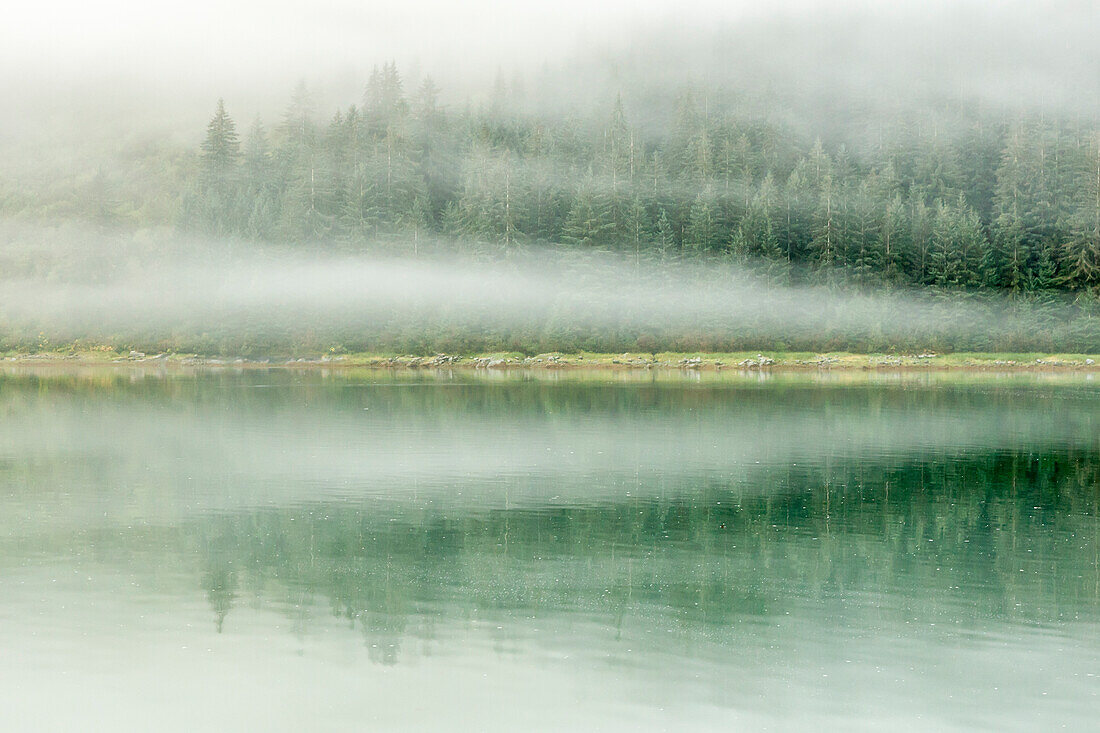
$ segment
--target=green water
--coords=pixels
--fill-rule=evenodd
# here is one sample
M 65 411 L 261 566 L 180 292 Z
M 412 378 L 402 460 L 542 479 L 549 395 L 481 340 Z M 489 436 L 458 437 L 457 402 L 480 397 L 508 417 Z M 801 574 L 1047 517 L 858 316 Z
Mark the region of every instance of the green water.
M 264 371 L 189 374 L 109 369 L 0 372 L 0 730 L 1021 730 L 1095 730 L 1100 708 L 1100 394 L 1088 376 L 745 376 L 373 374 Z

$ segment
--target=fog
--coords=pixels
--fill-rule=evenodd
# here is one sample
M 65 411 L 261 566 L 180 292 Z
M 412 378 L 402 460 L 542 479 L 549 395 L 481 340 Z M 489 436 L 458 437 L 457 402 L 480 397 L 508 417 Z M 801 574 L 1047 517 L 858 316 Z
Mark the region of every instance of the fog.
M 454 3 L 433 1 L 360 3 L 349 0 L 220 3 L 208 0 L 187 3 L 114 0 L 104 3 L 57 2 L 8 8 L 0 34 L 0 83 L 9 109 L 0 122 L 8 142 L 39 129 L 43 119 L 59 127 L 97 122 L 128 128 L 136 122 L 153 126 L 200 125 L 218 95 L 237 101 L 241 119 L 278 111 L 293 84 L 304 78 L 317 90 L 322 110 L 357 102 L 372 67 L 395 59 L 413 87 L 425 73 L 439 80 L 451 105 L 487 98 L 495 76 L 521 77 L 533 89 L 560 91 L 548 105 L 638 83 L 679 86 L 687 82 L 825 97 L 841 94 L 879 105 L 897 103 L 895 97 L 975 98 L 1012 108 L 1042 107 L 1095 114 L 1100 96 L 1100 53 L 1094 41 L 1100 29 L 1100 10 L 1092 3 L 1074 0 L 1044 2 L 964 0 L 896 3 L 794 0 L 767 3 L 711 1 L 513 3 L 500 0 Z
M 91 4 L 68 1 L 9 7 L 0 28 L 0 187 L 37 187 L 43 177 L 58 178 L 111 167 L 123 168 L 132 147 L 169 144 L 189 149 L 197 144 L 216 98 L 226 97 L 241 128 L 258 115 L 277 120 L 296 82 L 307 81 L 321 120 L 336 109 L 359 103 L 372 68 L 394 59 L 411 93 L 428 74 L 440 84 L 443 103 L 453 110 L 486 103 L 498 78 L 523 86 L 523 108 L 553 114 L 577 112 L 624 92 L 640 125 L 665 113 L 653 102 L 687 88 L 768 94 L 772 102 L 754 104 L 753 113 L 799 125 L 812 137 L 838 126 L 865 126 L 879 114 L 920 111 L 963 99 L 1010 112 L 1037 110 L 1094 118 L 1100 109 L 1100 9 L 1088 2 L 956 1 L 882 3 L 847 1 L 784 0 L 765 4 L 744 1 L 518 3 L 490 0 L 468 3 L 329 0 L 325 2 L 134 2 L 122 0 Z
M 664 114 L 654 102 L 689 87 L 711 92 L 764 94 L 769 101 L 755 101 L 751 112 L 802 126 L 811 138 L 838 125 L 864 127 L 878 116 L 974 101 L 1008 113 L 1038 110 L 1094 119 L 1100 108 L 1100 8 L 1082 0 L 1023 1 L 955 0 L 886 3 L 852 0 L 717 1 L 513 3 L 500 0 L 454 3 L 427 0 L 360 3 L 351 0 L 255 2 L 136 2 L 120 0 L 90 4 L 67 0 L 10 7 L 0 28 L 0 187 L 39 185 L 36 176 L 60 177 L 122 164 L 130 147 L 166 144 L 190 148 L 197 144 L 216 98 L 226 97 L 241 128 L 258 115 L 276 121 L 296 83 L 306 80 L 321 120 L 339 108 L 359 103 L 372 68 L 396 60 L 410 93 L 429 75 L 439 83 L 444 104 L 454 110 L 486 104 L 498 78 L 523 88 L 522 108 L 543 113 L 576 113 L 623 92 L 634 106 L 638 125 Z
M 778 2 L 608 3 L 276 2 L 111 3 L 26 4 L 7 11 L 0 33 L 0 220 L 7 220 L 0 245 L 0 310 L 7 349 L 72 340 L 232 352 L 249 337 L 285 348 L 398 348 L 391 332 L 423 327 L 453 334 L 422 339 L 419 352 L 457 344 L 541 349 L 570 330 L 572 346 L 642 346 L 648 336 L 717 330 L 722 335 L 680 345 L 756 348 L 771 336 L 781 345 L 829 346 L 822 334 L 855 335 L 863 346 L 961 345 L 1013 345 L 1017 336 L 1061 328 L 1044 345 L 1086 348 L 1094 337 L 1069 327 L 1081 313 L 1074 294 L 1095 291 L 1100 194 L 1090 194 L 1100 93 L 1100 9 L 1088 2 Z M 620 192 L 623 147 L 599 148 L 619 94 L 629 116 L 631 196 L 644 210 L 647 241 L 661 222 L 678 249 L 729 252 L 763 183 L 813 189 L 787 198 L 784 267 L 810 263 L 821 210 L 862 205 L 854 197 L 895 173 L 872 204 L 877 217 L 894 196 L 939 213 L 947 235 L 982 241 L 983 288 L 1071 290 L 1046 300 L 1041 321 L 1015 313 L 1020 301 L 997 296 L 947 303 L 897 284 L 943 285 L 921 256 L 920 273 L 894 277 L 891 287 L 840 293 L 831 275 L 799 288 L 740 254 L 720 264 L 632 257 L 620 241 L 582 255 L 554 248 L 588 193 Z M 437 80 L 449 127 L 439 133 L 419 116 L 396 136 L 429 140 L 405 157 L 420 187 L 391 192 L 392 136 L 379 121 L 353 151 L 387 161 L 384 175 L 364 162 L 340 169 L 344 149 L 310 148 L 307 167 L 279 127 L 294 84 L 306 82 L 319 140 L 332 141 L 332 112 L 362 103 L 373 68 L 396 60 L 409 100 L 428 75 Z M 1025 254 L 1001 264 L 1009 222 L 1000 149 L 1008 133 L 986 134 L 990 120 L 1004 125 L 1032 115 L 1035 176 L 1051 176 L 1021 219 Z M 241 135 L 258 115 L 273 133 L 275 174 L 225 173 L 199 147 L 215 101 L 224 96 Z M 511 218 L 496 232 L 462 232 L 460 205 L 514 174 L 541 208 L 544 190 L 559 198 L 554 220 L 539 218 L 514 248 Z M 342 193 L 348 178 L 386 177 L 384 222 L 333 235 L 344 204 L 333 194 L 322 234 L 312 230 L 318 174 L 328 193 Z M 688 242 L 697 203 L 721 181 L 708 159 L 694 172 L 691 147 L 700 138 L 702 157 L 725 158 L 722 236 Z M 840 185 L 835 191 L 798 173 L 815 140 L 825 137 Z M 671 139 L 685 90 L 693 91 L 701 133 L 681 124 L 684 144 Z M 729 170 L 738 135 L 754 147 L 732 181 Z M 522 148 L 543 132 L 543 119 L 562 121 L 545 149 Z M 294 186 L 308 180 L 311 199 L 293 220 Z M 966 133 L 979 139 L 971 148 L 945 149 L 941 140 Z M 721 107 L 722 154 L 708 120 Z M 652 180 L 652 199 L 639 200 L 642 175 Z M 848 156 L 866 148 L 880 156 L 866 163 Z M 359 203 L 382 200 L 359 183 Z M 774 200 L 759 204 L 778 229 Z M 422 258 L 432 248 L 452 254 Z
M 415 257 L 409 241 L 378 243 L 369 252 L 350 254 L 331 247 L 292 248 L 237 244 L 236 252 L 223 241 L 157 233 L 135 238 L 26 227 L 5 229 L 0 292 L 0 348 L 36 351 L 67 343 L 240 356 L 261 356 L 369 351 L 426 354 L 502 350 L 536 353 L 559 350 L 642 351 L 688 350 L 733 351 L 778 348 L 829 350 L 830 345 L 858 343 L 875 350 L 936 347 L 1009 350 L 1015 339 L 1034 342 L 1036 328 L 1050 326 L 1052 335 L 1090 323 L 1090 314 L 1068 301 L 1047 303 L 1039 313 L 1007 298 L 945 299 L 906 289 L 864 290 L 811 285 L 788 286 L 769 278 L 766 263 L 660 262 L 611 253 L 582 253 L 550 247 L 531 247 L 503 256 L 489 251 L 478 257 L 468 242 L 422 241 Z M 1061 342 L 1062 350 L 1085 351 L 1092 341 L 1088 330 L 1082 340 Z

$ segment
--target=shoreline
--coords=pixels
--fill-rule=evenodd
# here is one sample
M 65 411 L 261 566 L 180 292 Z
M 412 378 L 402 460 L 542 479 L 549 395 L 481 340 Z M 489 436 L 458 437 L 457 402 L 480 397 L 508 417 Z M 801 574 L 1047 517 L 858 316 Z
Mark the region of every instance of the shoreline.
M 434 370 L 507 371 L 526 370 L 644 371 L 781 372 L 834 371 L 987 371 L 1010 372 L 1061 371 L 1100 371 L 1100 355 L 1027 353 L 879 354 L 779 352 L 619 354 L 578 353 L 574 354 L 552 353 L 528 356 L 512 353 L 461 355 L 438 354 L 431 356 L 377 354 L 316 354 L 288 357 L 230 357 L 164 353 L 151 355 L 134 351 L 124 354 L 96 351 L 92 352 L 8 354 L 0 357 L 0 368 L 33 366 L 209 368 L 260 369 L 317 369 Z

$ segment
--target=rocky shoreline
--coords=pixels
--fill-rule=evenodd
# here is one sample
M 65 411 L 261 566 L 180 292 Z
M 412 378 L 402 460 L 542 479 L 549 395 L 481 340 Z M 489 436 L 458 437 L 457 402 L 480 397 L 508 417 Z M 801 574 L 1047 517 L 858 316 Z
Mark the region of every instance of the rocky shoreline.
M 131 351 L 127 354 L 81 353 L 49 353 L 17 354 L 0 357 L 0 366 L 43 365 L 239 368 L 344 368 L 434 370 L 461 369 L 489 371 L 508 370 L 562 370 L 566 369 L 609 370 L 755 371 L 786 370 L 950 370 L 955 369 L 1005 371 L 1065 370 L 1100 371 L 1100 357 L 1081 355 L 904 354 L 820 354 L 806 355 L 762 354 L 666 354 L 650 355 L 628 354 L 570 354 L 550 353 L 531 356 L 507 355 L 483 355 L 465 356 L 439 353 L 431 356 L 403 355 L 316 355 L 287 358 L 232 358 Z

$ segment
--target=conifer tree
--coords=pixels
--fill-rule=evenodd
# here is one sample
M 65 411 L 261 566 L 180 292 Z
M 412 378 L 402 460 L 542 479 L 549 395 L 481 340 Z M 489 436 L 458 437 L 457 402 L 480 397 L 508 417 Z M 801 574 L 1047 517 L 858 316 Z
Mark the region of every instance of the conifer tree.
M 234 122 L 227 113 L 222 99 L 218 99 L 215 114 L 208 124 L 206 135 L 201 145 L 204 176 L 211 182 L 222 182 L 233 173 L 240 156 L 240 145 Z
M 714 203 L 714 191 L 708 187 L 697 195 L 691 207 L 687 226 L 684 237 L 684 247 L 688 252 L 703 253 L 712 252 L 718 248 L 718 225 Z
M 610 210 L 605 197 L 600 195 L 590 178 L 579 191 L 570 209 L 562 230 L 562 240 L 567 243 L 588 248 L 605 246 L 610 242 L 614 228 Z

